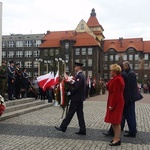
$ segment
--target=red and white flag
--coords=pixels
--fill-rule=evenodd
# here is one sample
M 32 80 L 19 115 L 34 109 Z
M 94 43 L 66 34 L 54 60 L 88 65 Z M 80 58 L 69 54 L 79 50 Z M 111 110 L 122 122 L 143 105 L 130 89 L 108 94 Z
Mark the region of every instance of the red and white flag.
M 38 83 L 41 88 L 45 91 L 49 85 L 53 84 L 54 80 L 54 74 L 55 73 L 52 72 L 48 73 L 48 74 L 37 77 Z

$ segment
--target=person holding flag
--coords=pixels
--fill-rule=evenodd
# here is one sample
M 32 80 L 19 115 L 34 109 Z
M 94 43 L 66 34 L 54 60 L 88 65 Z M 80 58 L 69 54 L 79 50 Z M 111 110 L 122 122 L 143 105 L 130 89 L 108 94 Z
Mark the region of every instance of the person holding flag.
M 86 129 L 84 117 L 83 108 L 83 101 L 85 100 L 86 94 L 86 82 L 84 74 L 82 72 L 82 68 L 83 64 L 78 62 L 75 62 L 75 66 L 74 69 L 77 73 L 76 78 L 75 76 L 74 88 L 66 94 L 69 96 L 70 96 L 71 101 L 70 105 L 69 110 L 65 118 L 62 122 L 60 126 L 59 127 L 55 126 L 55 130 L 56 129 L 59 131 L 65 132 L 67 129 L 67 127 L 71 121 L 76 111 L 79 124 L 80 128 L 78 133 L 77 131 L 76 134 L 81 135 L 86 135 Z

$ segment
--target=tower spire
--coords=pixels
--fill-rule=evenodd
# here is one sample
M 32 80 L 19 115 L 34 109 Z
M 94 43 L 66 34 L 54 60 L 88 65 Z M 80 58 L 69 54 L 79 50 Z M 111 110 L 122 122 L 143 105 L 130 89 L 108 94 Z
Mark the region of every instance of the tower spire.
M 96 16 L 95 9 L 93 8 L 91 12 L 91 16 Z

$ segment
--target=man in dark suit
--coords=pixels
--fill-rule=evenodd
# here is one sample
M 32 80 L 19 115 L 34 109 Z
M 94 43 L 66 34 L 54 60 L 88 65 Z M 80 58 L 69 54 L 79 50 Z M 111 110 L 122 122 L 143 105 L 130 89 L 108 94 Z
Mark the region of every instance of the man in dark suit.
M 75 62 L 75 66 L 74 68 L 77 73 L 76 77 L 75 78 L 74 88 L 69 93 L 68 91 L 68 96 L 70 96 L 71 100 L 70 107 L 65 119 L 62 122 L 60 126 L 61 127 L 54 127 L 58 130 L 64 132 L 66 131 L 67 127 L 72 119 L 76 111 L 80 128 L 79 132 L 76 132 L 76 134 L 82 135 L 86 135 L 86 130 L 84 117 L 83 108 L 83 101 L 85 100 L 86 94 L 86 82 L 84 74 L 82 72 L 82 68 L 83 64 L 81 63 Z
M 128 90 L 126 94 L 127 96 L 128 94 L 128 103 L 129 104 L 125 105 L 124 112 L 124 116 L 127 121 L 127 122 L 129 129 L 129 133 L 126 135 L 123 136 L 128 137 L 136 137 L 137 128 L 136 127 L 136 121 L 135 106 L 135 102 L 142 99 L 143 97 L 139 92 L 138 90 L 136 76 L 135 72 L 131 70 L 130 63 L 128 61 L 124 61 L 126 62 L 123 62 L 123 65 L 124 69 L 128 76 Z

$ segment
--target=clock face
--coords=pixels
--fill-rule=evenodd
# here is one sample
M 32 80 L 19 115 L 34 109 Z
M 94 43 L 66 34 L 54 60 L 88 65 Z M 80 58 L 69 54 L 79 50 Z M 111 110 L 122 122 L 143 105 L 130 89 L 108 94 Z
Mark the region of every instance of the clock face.
M 69 47 L 69 43 L 67 41 L 65 44 L 65 48 L 68 49 Z

